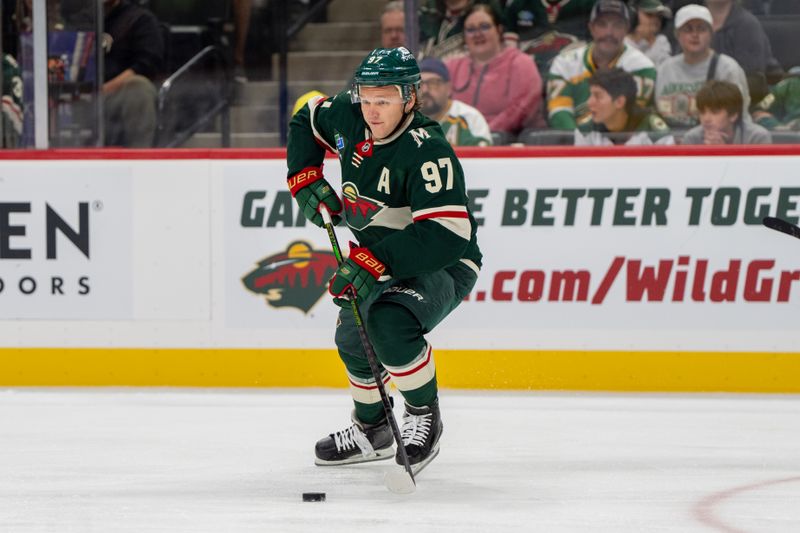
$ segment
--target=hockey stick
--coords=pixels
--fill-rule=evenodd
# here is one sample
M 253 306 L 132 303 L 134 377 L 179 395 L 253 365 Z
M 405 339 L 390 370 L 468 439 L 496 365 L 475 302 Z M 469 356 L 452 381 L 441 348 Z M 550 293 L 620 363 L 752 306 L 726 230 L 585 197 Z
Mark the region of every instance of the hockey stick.
M 763 225 L 772 229 L 800 239 L 800 227 L 782 219 L 768 216 L 762 220 Z
M 395 440 L 398 446 L 398 452 L 402 461 L 404 470 L 398 471 L 394 469 L 385 474 L 385 484 L 390 491 L 397 493 L 406 494 L 414 492 L 416 485 L 413 474 L 405 448 L 402 442 L 401 434 L 394 416 L 393 409 L 381 378 L 381 374 L 376 355 L 367 334 L 358 305 L 355 292 L 350 289 L 350 304 L 362 345 L 367 357 L 368 362 L 382 401 L 385 414 L 389 423 Z M 335 231 L 332 222 L 330 214 L 326 208 L 319 209 L 338 265 L 344 261 Z

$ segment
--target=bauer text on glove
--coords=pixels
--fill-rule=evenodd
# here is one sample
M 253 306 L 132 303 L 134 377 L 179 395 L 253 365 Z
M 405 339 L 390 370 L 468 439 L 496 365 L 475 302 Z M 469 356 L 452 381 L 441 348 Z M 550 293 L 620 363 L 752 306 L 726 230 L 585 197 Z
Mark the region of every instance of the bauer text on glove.
M 343 207 L 339 198 L 328 181 L 324 179 L 321 168 L 317 167 L 308 167 L 288 178 L 288 188 L 302 210 L 305 217 L 314 224 L 320 227 L 324 225 L 322 218 L 319 212 L 320 208 L 327 208 L 332 216 L 332 221 L 335 226 L 342 220 L 339 215 L 342 211 Z
M 335 297 L 334 302 L 343 307 L 347 305 L 348 292 L 351 287 L 357 299 L 362 300 L 368 296 L 378 279 L 382 276 L 387 275 L 387 267 L 371 253 L 367 248 L 355 247 L 351 244 L 350 256 L 341 264 L 331 280 L 329 286 L 329 292 Z

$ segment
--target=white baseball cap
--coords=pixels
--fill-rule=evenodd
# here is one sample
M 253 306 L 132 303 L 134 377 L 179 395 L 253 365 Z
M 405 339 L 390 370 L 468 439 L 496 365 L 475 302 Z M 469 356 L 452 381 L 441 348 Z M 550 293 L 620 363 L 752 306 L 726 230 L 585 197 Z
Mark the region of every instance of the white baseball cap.
M 694 19 L 699 19 L 713 26 L 713 20 L 709 9 L 703 6 L 695 4 L 688 4 L 677 11 L 675 18 L 675 28 L 679 29 L 687 22 Z

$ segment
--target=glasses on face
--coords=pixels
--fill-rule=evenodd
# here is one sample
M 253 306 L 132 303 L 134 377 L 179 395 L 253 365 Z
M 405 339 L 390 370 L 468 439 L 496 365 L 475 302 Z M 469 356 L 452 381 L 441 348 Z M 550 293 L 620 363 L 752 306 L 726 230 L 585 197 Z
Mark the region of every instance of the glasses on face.
M 699 23 L 695 24 L 691 23 L 687 23 L 679 28 L 679 32 L 688 34 L 691 33 L 703 33 L 710 32 L 710 29 L 708 25 L 704 23 Z
M 467 35 L 474 35 L 478 33 L 485 33 L 492 29 L 494 26 L 492 23 L 485 22 L 475 26 L 464 27 L 464 33 Z
M 435 89 L 439 87 L 445 83 L 443 79 L 439 78 L 433 78 L 426 80 L 420 80 L 420 88 L 430 88 Z

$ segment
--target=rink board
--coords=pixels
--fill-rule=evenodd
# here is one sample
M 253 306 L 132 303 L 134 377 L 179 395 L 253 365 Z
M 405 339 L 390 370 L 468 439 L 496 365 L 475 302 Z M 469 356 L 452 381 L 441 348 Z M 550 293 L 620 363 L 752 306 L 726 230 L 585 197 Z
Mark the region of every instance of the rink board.
M 761 227 L 761 217 L 774 214 L 796 223 L 800 215 L 800 150 L 790 147 L 700 150 L 685 148 L 612 150 L 496 149 L 461 153 L 485 264 L 472 295 L 431 336 L 440 382 L 447 387 L 511 389 L 800 392 L 800 340 L 795 323 L 800 291 L 800 241 Z M 342 386 L 344 375 L 331 344 L 337 310 L 324 294 L 332 256 L 325 232 L 305 223 L 285 188 L 285 156 L 280 150 L 242 151 L 217 151 L 4 153 L 0 171 L 0 385 Z M 339 182 L 338 162 L 331 158 L 324 169 L 333 182 Z

